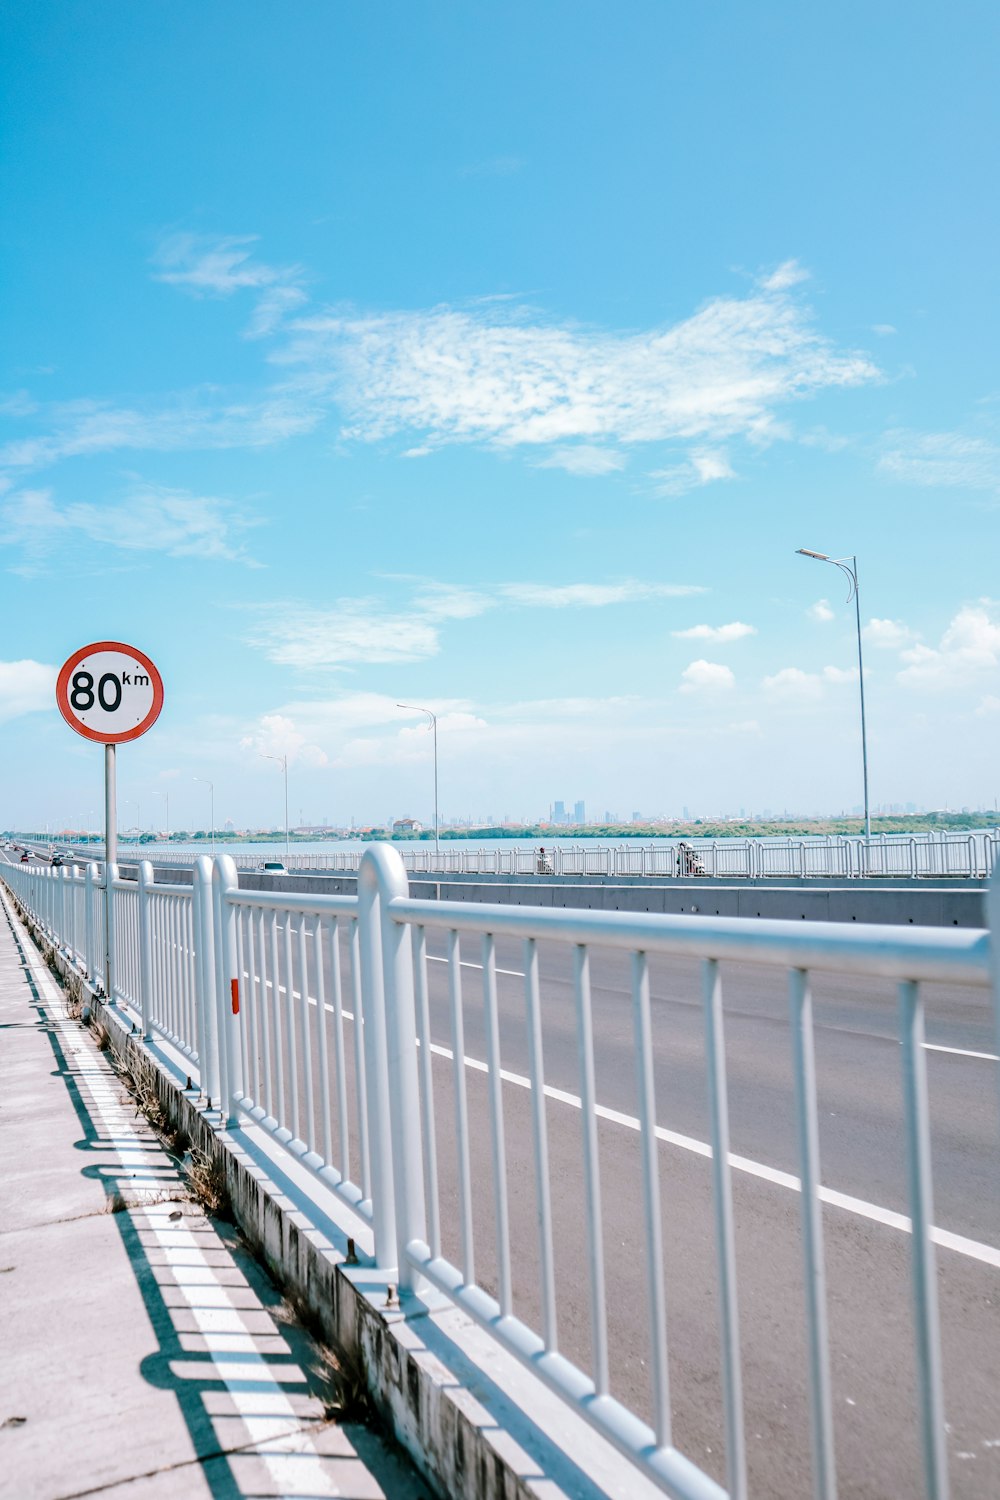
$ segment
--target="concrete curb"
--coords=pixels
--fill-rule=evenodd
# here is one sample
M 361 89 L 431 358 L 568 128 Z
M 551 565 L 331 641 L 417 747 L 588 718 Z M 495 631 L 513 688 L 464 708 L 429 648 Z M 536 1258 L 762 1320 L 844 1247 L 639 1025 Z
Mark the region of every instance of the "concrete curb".
M 8 897 L 44 958 L 71 995 L 90 1005 L 96 1019 L 105 1026 L 115 1058 L 157 1095 L 171 1129 L 180 1130 L 223 1172 L 237 1226 L 278 1284 L 312 1316 L 324 1339 L 361 1372 L 380 1417 L 429 1483 L 443 1495 L 481 1500 L 653 1500 L 663 1494 L 549 1389 L 450 1303 L 405 1298 L 393 1306 L 384 1274 L 373 1268 L 370 1237 L 362 1220 L 352 1222 L 338 1201 L 291 1158 L 282 1161 L 264 1148 L 267 1137 L 250 1125 L 231 1132 L 220 1127 L 219 1112 L 200 1105 L 194 1091 L 183 1088 L 183 1073 L 158 1044 L 144 1044 L 117 1006 L 106 1005 L 8 890 Z M 348 1264 L 349 1234 L 355 1242 L 359 1264 Z

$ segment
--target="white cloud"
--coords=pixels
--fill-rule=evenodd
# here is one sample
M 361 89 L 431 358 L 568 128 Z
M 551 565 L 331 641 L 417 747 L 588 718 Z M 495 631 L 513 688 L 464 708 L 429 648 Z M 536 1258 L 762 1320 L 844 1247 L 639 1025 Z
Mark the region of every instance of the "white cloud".
M 368 442 L 410 430 L 443 442 L 483 442 L 501 446 L 609 442 L 638 443 L 668 439 L 717 441 L 735 434 L 757 437 L 773 429 L 776 407 L 830 387 L 858 385 L 879 375 L 867 355 L 836 350 L 812 325 L 809 314 L 787 291 L 800 276 L 785 266 L 745 298 L 716 298 L 681 323 L 637 333 L 611 333 L 543 323 L 524 309 L 512 309 L 502 318 L 496 306 L 373 314 L 334 311 L 298 320 L 285 347 L 271 357 L 306 370 L 313 389 L 335 394 L 350 415 L 347 434 Z
M 131 449 L 163 451 L 264 447 L 310 431 L 323 419 L 324 411 L 301 398 L 275 392 L 254 403 L 220 404 L 190 395 L 177 398 L 162 409 L 145 411 L 86 401 L 54 405 L 49 411 L 53 432 L 8 443 L 0 449 L 0 469 L 31 469 L 53 464 L 62 458 Z
M 700 659 L 691 663 L 682 673 L 683 682 L 679 690 L 685 693 L 708 691 L 731 690 L 735 685 L 735 676 L 728 666 Z
M 691 452 L 686 460 L 668 468 L 652 471 L 651 477 L 658 481 L 657 489 L 661 494 L 678 495 L 713 482 L 735 478 L 735 474 L 724 451 L 720 450 L 698 449 Z
M 817 448 L 825 452 L 834 453 L 842 451 L 850 445 L 851 438 L 843 434 L 832 432 L 826 427 L 822 425 L 818 425 L 798 435 L 798 440 L 803 446 Z
M 576 445 L 557 449 L 537 465 L 542 468 L 560 468 L 575 476 L 586 477 L 600 477 L 624 468 L 627 460 L 625 455 L 617 451 L 590 444 L 581 443 Z
M 806 612 L 809 618 L 819 623 L 827 623 L 835 619 L 835 613 L 826 599 L 821 599 L 809 607 Z
M 863 637 L 869 644 L 878 649 L 900 650 L 914 640 L 914 633 L 904 622 L 872 617 L 863 629 Z
M 531 721 L 537 719 L 555 720 L 562 722 L 568 719 L 592 719 L 596 716 L 607 717 L 617 720 L 625 713 L 642 704 L 644 700 L 634 695 L 620 695 L 608 697 L 574 697 L 520 701 L 494 709 L 493 717 L 497 719 L 514 719 L 520 721 Z
M 251 639 L 251 644 L 261 649 L 270 660 L 281 665 L 304 669 L 364 663 L 404 663 L 436 656 L 440 648 L 438 630 L 425 618 L 391 613 L 380 607 L 378 600 L 342 599 L 330 610 L 302 609 L 293 604 L 272 606 L 260 611 L 266 632 Z
M 856 668 L 844 668 L 828 665 L 823 668 L 823 676 L 826 681 L 838 685 L 856 682 L 858 675 Z
M 38 404 L 26 390 L 19 390 L 0 398 L 0 416 L 13 417 L 24 417 L 33 415 L 38 410 Z
M 952 619 L 942 637 L 939 647 L 934 648 L 918 643 L 902 651 L 902 660 L 907 664 L 897 677 L 902 685 L 926 688 L 944 688 L 960 686 L 973 681 L 983 673 L 996 671 L 1000 666 L 1000 603 L 984 598 L 976 604 L 964 606 Z
M 263 715 L 255 729 L 241 740 L 241 748 L 253 751 L 263 756 L 278 757 L 287 756 L 289 765 L 297 764 L 311 768 L 326 766 L 328 759 L 326 753 L 317 745 L 309 741 L 291 718 L 279 713 Z
M 766 291 L 778 291 L 787 289 L 808 279 L 810 274 L 794 259 L 789 259 L 781 264 L 760 283 Z
M 770 676 L 764 677 L 762 685 L 765 693 L 776 699 L 791 702 L 815 702 L 824 696 L 824 689 L 827 684 L 836 686 L 857 682 L 857 671 L 853 668 L 844 669 L 829 664 L 818 673 L 810 673 L 795 667 L 787 667 Z
M 16 661 L 0 661 L 0 722 L 5 722 L 27 713 L 54 708 L 57 668 L 31 659 L 24 659 Z
M 994 490 L 1000 488 L 1000 445 L 985 438 L 957 432 L 922 433 L 899 429 L 886 434 L 887 449 L 878 461 L 878 471 L 892 479 L 921 486 Z
M 34 560 L 58 548 L 61 539 L 73 541 L 83 536 L 103 546 L 126 551 L 157 552 L 176 557 L 190 556 L 208 560 L 247 560 L 239 538 L 252 522 L 224 500 L 148 485 L 137 485 L 122 503 L 102 506 L 77 501 L 59 509 L 53 502 L 49 490 L 30 490 L 15 492 L 2 506 L 5 543 L 22 546 Z
M 985 695 L 976 708 L 975 713 L 977 717 L 991 717 L 1000 715 L 1000 697 L 993 695 Z
M 812 674 L 795 667 L 787 667 L 770 676 L 765 677 L 762 684 L 765 692 L 775 698 L 790 701 L 815 701 L 823 696 L 823 682 L 820 674 Z
M 274 267 L 253 258 L 253 247 L 259 239 L 256 235 L 218 237 L 176 232 L 162 240 L 152 260 L 158 269 L 153 279 L 181 287 L 195 296 L 212 295 L 226 297 L 239 290 L 269 287 L 299 279 L 303 273 L 300 267 Z
M 703 593 L 700 586 L 650 583 L 630 579 L 611 584 L 573 584 L 507 583 L 476 588 L 438 583 L 430 580 L 415 580 L 409 607 L 402 611 L 398 599 L 390 609 L 379 598 L 341 598 L 331 608 L 318 610 L 290 601 L 264 606 L 257 611 L 261 626 L 248 641 L 274 662 L 303 669 L 346 666 L 359 663 L 395 663 L 426 659 L 440 652 L 439 626 L 445 621 L 470 619 L 503 605 L 524 608 L 600 608 Z
M 501 597 L 521 605 L 550 608 L 579 607 L 603 607 L 611 605 L 640 602 L 667 597 L 683 597 L 704 592 L 704 587 L 694 585 L 650 584 L 631 579 L 615 584 L 593 584 L 549 585 L 529 583 L 499 585 L 497 592 Z
M 887 323 L 879 323 L 872 326 L 872 331 L 881 337 L 888 337 L 896 334 L 897 330 L 895 326 Z
M 394 698 L 374 693 L 350 693 L 315 701 L 298 701 L 277 707 L 245 727 L 238 744 L 242 752 L 289 757 L 289 763 L 308 768 L 334 768 L 419 763 L 433 756 L 433 743 L 422 721 L 414 724 L 413 717 L 400 710 Z M 430 699 L 430 705 L 438 715 L 438 737 L 446 737 L 451 758 L 462 751 L 486 726 L 486 722 L 464 701 Z
M 700 624 L 686 629 L 672 632 L 673 636 L 680 639 L 702 639 L 717 645 L 725 644 L 757 633 L 755 627 L 738 621 L 716 627 L 705 624 Z
M 275 332 L 287 315 L 307 301 L 306 293 L 298 286 L 275 286 L 265 291 L 258 301 L 244 335 L 248 339 L 260 338 Z
M 433 620 L 473 618 L 494 607 L 496 602 L 487 592 L 459 585 L 450 585 L 432 582 L 421 585 L 414 602 L 417 610 L 427 618 Z

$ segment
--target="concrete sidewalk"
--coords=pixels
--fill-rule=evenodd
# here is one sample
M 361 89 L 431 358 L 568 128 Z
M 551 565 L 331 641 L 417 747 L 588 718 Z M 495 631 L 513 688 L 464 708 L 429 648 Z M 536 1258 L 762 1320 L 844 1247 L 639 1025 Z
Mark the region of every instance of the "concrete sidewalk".
M 336 1422 L 325 1414 L 336 1398 L 319 1349 L 288 1317 L 279 1295 L 231 1231 L 210 1221 L 188 1193 L 173 1159 L 141 1115 L 88 1030 L 67 1015 L 66 998 L 5 900 L 0 916 L 0 1305 L 4 1357 L 0 1369 L 0 1492 L 29 1500 L 61 1500 L 103 1494 L 135 1500 L 265 1497 L 381 1497 L 421 1500 L 430 1494 L 398 1450 L 363 1425 Z

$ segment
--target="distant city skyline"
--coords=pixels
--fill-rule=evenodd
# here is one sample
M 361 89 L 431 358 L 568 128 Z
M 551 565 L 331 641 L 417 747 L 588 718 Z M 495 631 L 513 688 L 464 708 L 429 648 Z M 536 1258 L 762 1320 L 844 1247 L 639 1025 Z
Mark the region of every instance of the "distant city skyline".
M 212 782 L 218 818 L 284 825 L 282 778 L 264 756 L 287 757 L 291 805 L 337 821 L 433 815 L 432 736 L 410 702 L 437 715 L 441 807 L 544 812 L 559 791 L 566 809 L 856 807 L 862 800 L 855 623 L 839 574 L 795 549 L 858 557 L 873 805 L 992 807 L 1000 789 L 1000 431 L 998 195 L 983 189 L 998 154 L 997 9 L 981 0 L 934 15 L 896 0 L 823 12 L 793 2 L 677 7 L 631 0 L 614 13 L 561 0 L 432 11 L 423 5 L 273 7 L 234 1 L 106 8 L 71 0 L 8 7 L 0 72 L 7 112 L 0 172 L 7 232 L 0 247 L 0 620 L 1 822 L 21 825 L 100 815 L 102 752 L 70 731 L 53 704 L 58 666 L 88 641 L 121 640 L 147 651 L 164 675 L 166 701 L 154 730 L 119 753 L 119 796 L 180 827 L 204 826 Z

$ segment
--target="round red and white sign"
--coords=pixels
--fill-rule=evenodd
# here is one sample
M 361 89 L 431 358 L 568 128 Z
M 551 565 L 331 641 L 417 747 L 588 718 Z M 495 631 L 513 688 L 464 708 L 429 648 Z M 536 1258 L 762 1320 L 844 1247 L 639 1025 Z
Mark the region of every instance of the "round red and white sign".
M 60 670 L 56 688 L 57 704 L 65 720 L 76 732 L 93 741 L 106 744 L 118 744 L 138 738 L 152 726 L 161 711 L 164 696 L 161 676 L 153 663 L 143 652 L 123 643 L 105 641 L 92 644 L 73 653 Z

